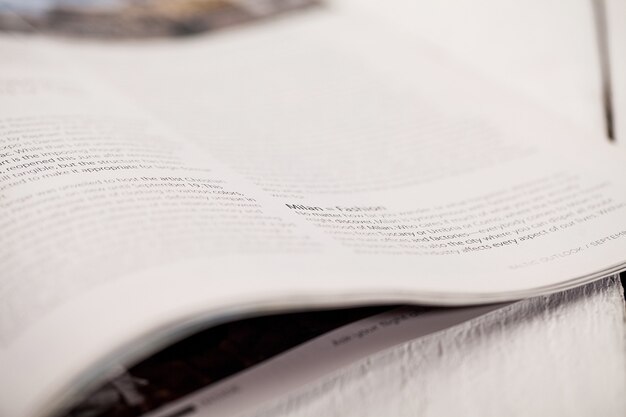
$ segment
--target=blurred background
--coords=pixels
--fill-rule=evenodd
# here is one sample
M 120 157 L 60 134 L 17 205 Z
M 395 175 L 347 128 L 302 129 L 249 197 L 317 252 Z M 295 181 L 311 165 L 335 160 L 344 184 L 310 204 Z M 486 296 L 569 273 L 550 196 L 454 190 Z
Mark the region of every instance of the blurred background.
M 87 36 L 105 38 L 134 38 L 178 36 L 194 34 L 264 18 L 314 5 L 318 0 L 38 0 L 30 1 L 8 0 L 0 3 L 6 11 L 0 17 L 0 25 L 6 29 L 28 32 L 52 33 L 73 36 Z

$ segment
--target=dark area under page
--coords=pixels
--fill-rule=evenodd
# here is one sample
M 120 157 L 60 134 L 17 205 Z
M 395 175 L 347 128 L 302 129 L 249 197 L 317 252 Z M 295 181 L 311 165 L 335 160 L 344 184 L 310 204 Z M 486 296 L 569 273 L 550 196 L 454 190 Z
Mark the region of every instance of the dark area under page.
M 114 379 L 108 382 L 89 394 L 62 417 L 136 417 L 144 414 L 260 363 L 316 337 L 350 323 L 393 309 L 398 306 L 371 306 L 367 307 L 333 310 L 313 311 L 256 317 L 222 324 L 197 333 L 166 348 L 131 367 Z

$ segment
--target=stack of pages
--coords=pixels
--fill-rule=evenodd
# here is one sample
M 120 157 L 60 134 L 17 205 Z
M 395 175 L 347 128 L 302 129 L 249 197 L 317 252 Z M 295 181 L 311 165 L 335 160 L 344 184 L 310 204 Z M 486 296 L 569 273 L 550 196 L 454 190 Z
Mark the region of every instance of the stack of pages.
M 384 305 L 475 306 L 464 309 L 420 309 L 404 307 L 337 312 L 338 322 L 324 326 L 309 318 L 308 342 L 237 377 L 237 388 L 223 380 L 201 402 L 188 398 L 146 411 L 155 417 L 195 415 L 202 406 L 225 407 L 213 412 L 223 416 L 263 411 L 269 399 L 380 350 L 496 310 L 504 302 L 561 291 L 610 276 L 626 268 L 626 157 L 591 129 L 581 128 L 523 95 L 469 66 L 345 1 L 264 23 L 186 38 L 111 42 L 16 34 L 0 36 L 0 340 L 0 415 L 14 417 L 79 416 L 81 395 L 96 392 L 106 380 L 132 404 L 138 382 L 117 365 L 130 366 L 193 333 L 239 319 L 298 310 Z M 618 282 L 612 278 L 587 287 L 613 310 Z M 286 372 L 296 363 L 305 363 L 311 355 L 325 365 L 295 373 Z M 237 396 L 248 384 L 267 387 L 245 401 Z M 359 338 L 369 341 L 354 348 Z

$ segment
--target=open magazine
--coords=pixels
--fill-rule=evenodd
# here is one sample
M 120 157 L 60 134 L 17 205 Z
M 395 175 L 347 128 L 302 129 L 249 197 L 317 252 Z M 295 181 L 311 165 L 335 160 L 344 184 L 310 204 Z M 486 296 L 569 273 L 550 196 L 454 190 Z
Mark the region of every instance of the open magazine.
M 113 43 L 9 34 L 0 37 L 0 289 L 0 416 L 45 417 L 66 408 L 75 394 L 107 378 L 107 364 L 134 361 L 194 331 L 243 317 L 293 310 L 373 304 L 412 303 L 454 306 L 500 302 L 561 290 L 619 272 L 626 267 L 626 160 L 610 145 L 586 140 L 587 133 L 462 68 L 433 48 L 417 43 L 340 3 L 274 22 L 180 40 L 141 40 Z

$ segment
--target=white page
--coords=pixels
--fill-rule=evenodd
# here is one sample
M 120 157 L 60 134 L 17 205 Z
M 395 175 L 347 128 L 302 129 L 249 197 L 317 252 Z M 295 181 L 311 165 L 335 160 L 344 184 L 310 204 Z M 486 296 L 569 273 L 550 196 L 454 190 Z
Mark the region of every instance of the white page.
M 590 0 L 475 0 L 470 2 L 461 0 L 390 0 L 383 2 L 372 0 L 339 0 L 339 4 L 353 12 L 369 15 L 381 25 L 387 25 L 411 38 L 430 43 L 461 62 L 479 71 L 495 81 L 529 97 L 553 112 L 569 119 L 575 124 L 597 135 L 594 139 L 607 135 L 604 117 L 600 69 L 592 4 Z
M 172 327 L 259 311 L 368 302 L 405 301 L 456 304 L 501 300 L 563 288 L 614 271 L 624 263 L 626 166 L 609 145 L 592 147 L 574 130 L 495 91 L 477 77 L 457 72 L 431 50 L 409 57 L 400 39 L 374 34 L 365 23 L 322 12 L 300 20 L 194 40 L 175 46 L 168 42 L 99 51 L 112 72 L 122 62 L 133 70 L 132 56 L 158 71 L 144 76 L 167 75 L 179 88 L 140 91 L 158 85 L 117 79 L 121 89 L 198 147 L 190 147 L 121 99 L 81 81 L 79 76 L 27 52 L 36 45 L 6 45 L 2 73 L 6 91 L 2 98 L 3 120 L 19 117 L 55 118 L 40 123 L 12 121 L 3 143 L 8 143 L 16 129 L 45 129 L 45 136 L 69 142 L 65 148 L 83 150 L 84 137 L 118 141 L 86 153 L 103 152 L 94 165 L 51 177 L 3 188 L 3 209 L 13 214 L 13 242 L 3 255 L 3 349 L 0 356 L 3 384 L 11 383 L 11 390 L 0 393 L 0 413 L 18 417 L 40 415 L 69 397 L 77 389 L 76 378 L 89 383 L 94 375 L 84 371 L 97 361 L 101 366 L 121 354 L 129 359 L 169 337 Z M 333 137 L 304 155 L 298 147 L 286 151 L 285 142 L 320 140 Z M 368 235 L 345 234 L 354 228 L 328 230 L 328 225 L 357 226 L 361 220 L 371 221 Z M 194 91 L 194 102 L 177 100 L 176 91 Z M 204 203 L 192 197 L 196 188 L 211 190 Z M 341 213 L 342 222 L 325 222 L 320 214 Z M 284 180 L 290 174 L 298 179 L 298 190 Z M 42 162 L 11 173 L 49 166 Z M 121 152 L 132 161 L 112 162 Z M 200 72 L 176 74 L 184 66 Z M 147 155 L 146 143 L 161 153 Z M 230 195 L 235 205 L 219 207 Z M 245 80 L 234 75 L 251 68 Z M 175 185 L 184 174 L 186 187 Z M 200 53 L 212 59 L 193 61 Z M 24 175 L 44 177 L 42 170 Z M 53 51 L 59 47 L 48 42 L 44 47 Z M 263 153 L 273 146 L 282 153 Z M 127 168 L 142 163 L 152 168 Z

